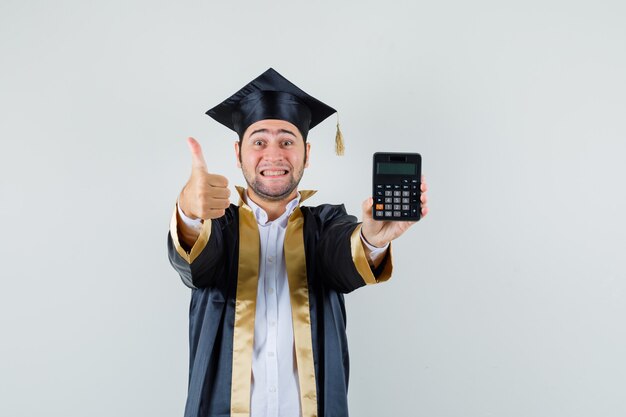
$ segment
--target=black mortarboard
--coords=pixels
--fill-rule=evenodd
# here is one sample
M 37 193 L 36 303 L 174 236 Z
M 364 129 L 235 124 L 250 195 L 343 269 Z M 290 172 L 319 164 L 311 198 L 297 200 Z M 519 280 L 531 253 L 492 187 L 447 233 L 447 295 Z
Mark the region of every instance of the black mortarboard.
M 224 101 L 206 112 L 206 114 L 235 132 L 242 138 L 245 131 L 252 124 L 260 120 L 271 119 L 278 119 L 287 121 L 295 125 L 306 140 L 308 131 L 337 111 L 311 96 L 289 81 L 272 68 L 270 68 Z M 336 141 L 342 141 L 338 125 L 338 131 Z M 343 148 L 343 142 L 337 148 Z M 337 153 L 342 154 L 342 149 Z

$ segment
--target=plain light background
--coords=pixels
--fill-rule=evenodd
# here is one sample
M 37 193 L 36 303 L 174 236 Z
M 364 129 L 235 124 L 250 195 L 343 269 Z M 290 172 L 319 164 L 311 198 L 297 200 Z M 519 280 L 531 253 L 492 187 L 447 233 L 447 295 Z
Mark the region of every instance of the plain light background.
M 300 187 L 320 190 L 310 204 L 344 202 L 349 211 L 360 216 L 360 204 L 371 192 L 371 155 L 377 151 L 420 151 L 428 183 L 431 213 L 394 244 L 395 276 L 388 284 L 361 289 L 346 297 L 352 370 L 349 399 L 353 416 L 503 417 L 626 416 L 626 296 L 624 163 L 626 147 L 626 7 L 622 1 L 445 1 L 229 2 L 189 1 L 0 1 L 0 215 L 3 220 L 0 252 L 0 415 L 8 417 L 53 416 L 182 416 L 188 368 L 187 314 L 190 293 L 167 262 L 166 235 L 175 199 L 191 171 L 186 136 L 199 138 L 211 171 L 227 176 L 233 185 L 244 183 L 232 153 L 235 135 L 203 114 L 270 66 L 338 110 L 347 150 L 343 159 L 333 156 L 334 116 L 311 132 L 312 160 Z

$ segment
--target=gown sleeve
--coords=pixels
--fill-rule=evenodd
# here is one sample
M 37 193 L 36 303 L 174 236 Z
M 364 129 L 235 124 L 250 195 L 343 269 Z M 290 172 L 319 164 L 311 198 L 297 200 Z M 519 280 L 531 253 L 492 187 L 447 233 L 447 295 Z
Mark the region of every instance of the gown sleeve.
M 190 288 L 198 288 L 214 286 L 223 274 L 224 270 L 224 249 L 221 226 L 219 220 L 204 221 L 200 230 L 200 234 L 192 247 L 188 249 L 180 242 L 178 231 L 177 207 L 175 207 L 170 224 L 170 229 L 168 235 L 168 256 L 171 264 L 179 274 L 184 284 Z
M 393 268 L 390 244 L 385 258 L 378 267 L 372 268 L 367 259 L 361 238 L 361 223 L 358 223 L 356 217 L 347 214 L 344 205 L 330 206 L 319 211 L 321 228 L 320 235 L 316 256 L 317 263 L 327 284 L 340 292 L 347 293 L 365 285 L 374 284 L 390 280 Z

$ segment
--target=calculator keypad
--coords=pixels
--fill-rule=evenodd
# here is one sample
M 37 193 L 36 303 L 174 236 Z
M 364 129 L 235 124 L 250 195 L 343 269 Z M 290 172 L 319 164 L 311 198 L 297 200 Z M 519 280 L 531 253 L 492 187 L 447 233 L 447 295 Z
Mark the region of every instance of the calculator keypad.
M 420 208 L 419 195 L 419 184 L 417 179 L 402 179 L 401 184 L 375 184 L 375 200 L 374 213 L 376 217 L 386 219 L 393 220 L 399 218 L 418 218 Z

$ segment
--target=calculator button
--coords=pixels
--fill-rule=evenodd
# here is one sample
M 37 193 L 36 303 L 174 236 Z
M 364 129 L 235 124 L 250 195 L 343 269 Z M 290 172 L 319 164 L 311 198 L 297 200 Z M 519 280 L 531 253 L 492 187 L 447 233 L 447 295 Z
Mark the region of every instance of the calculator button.
M 393 203 L 401 203 L 401 198 L 399 197 L 394 197 L 393 199 Z
M 409 197 L 410 193 L 409 191 L 402 191 L 402 196 L 405 197 Z
M 399 217 L 401 216 L 401 212 L 399 211 L 394 211 L 393 214 L 394 217 Z
M 390 211 L 385 211 L 385 217 L 390 217 L 392 216 L 392 212 Z
M 401 196 L 401 191 L 395 191 L 394 190 L 393 195 L 398 197 Z
M 393 195 L 393 191 L 390 191 L 386 190 L 385 192 L 384 190 L 384 195 L 387 196 L 391 196 Z
M 393 202 L 393 198 L 391 197 L 385 197 L 384 200 L 385 203 L 391 203 Z
M 389 184 L 385 185 L 384 184 L 384 188 L 386 189 L 390 189 L 393 187 Z
M 376 197 L 375 201 L 377 202 L 375 203 L 383 203 L 384 201 L 385 200 L 381 197 Z
M 384 192 L 382 191 L 376 191 L 376 195 L 379 196 L 383 196 L 384 194 Z
M 407 204 L 403 204 L 402 206 L 402 210 L 404 211 L 408 211 L 409 209 L 409 205 Z
M 410 199 L 408 198 L 402 198 L 401 200 L 403 201 L 400 201 L 404 204 L 408 204 L 410 201 Z
M 393 185 L 393 188 L 396 189 L 396 190 L 401 188 L 402 187 L 398 184 Z
M 413 179 L 410 181 L 414 184 L 417 184 L 419 181 L 417 179 Z
M 409 183 L 409 179 L 405 178 L 400 181 L 404 184 L 408 184 Z
M 414 184 L 415 185 L 411 185 L 411 187 L 414 191 L 415 190 L 419 187 L 418 186 Z
M 393 204 L 393 210 L 400 210 L 400 206 L 401 207 L 399 204 L 395 204 L 394 206 Z
M 384 212 L 382 211 L 376 211 L 375 213 L 377 217 L 382 217 L 384 216 Z
M 376 187 L 378 189 L 383 189 L 383 185 L 381 184 L 377 184 Z
M 404 190 L 409 190 L 410 188 L 410 186 L 408 185 L 403 185 L 402 188 Z
M 402 213 L 402 217 L 410 217 L 410 212 L 406 211 L 403 211 Z
M 384 208 L 384 204 L 376 204 L 376 205 L 375 209 L 378 210 L 383 210 Z

